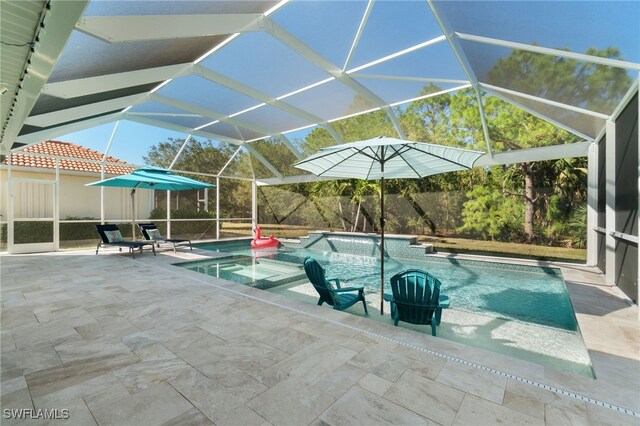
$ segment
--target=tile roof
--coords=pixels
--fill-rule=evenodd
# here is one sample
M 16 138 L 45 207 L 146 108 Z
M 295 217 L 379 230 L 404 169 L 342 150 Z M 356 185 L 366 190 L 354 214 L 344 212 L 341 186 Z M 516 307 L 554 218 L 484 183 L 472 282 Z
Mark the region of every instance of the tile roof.
M 11 154 L 12 166 L 30 167 L 39 168 L 55 169 L 56 159 L 49 157 L 30 155 L 27 153 L 34 153 L 68 158 L 70 159 L 60 158 L 60 170 L 81 172 L 100 173 L 101 169 L 100 163 L 82 161 L 82 159 L 101 161 L 103 154 L 96 151 L 73 143 L 53 140 L 49 140 L 28 147 L 19 152 Z M 122 166 L 105 164 L 105 173 L 118 175 L 130 173 L 135 169 L 125 162 L 116 158 L 108 155 L 105 162 L 110 163 L 122 163 Z

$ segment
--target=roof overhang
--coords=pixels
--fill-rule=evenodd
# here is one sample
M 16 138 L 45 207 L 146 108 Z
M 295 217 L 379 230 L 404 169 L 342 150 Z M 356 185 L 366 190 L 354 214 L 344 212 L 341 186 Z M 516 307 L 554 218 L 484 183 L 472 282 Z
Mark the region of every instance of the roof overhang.
M 3 100 L 2 128 L 0 138 L 0 153 L 5 154 L 11 149 L 16 138 L 23 126 L 51 73 L 78 20 L 81 16 L 88 2 L 87 0 L 73 0 L 75 1 L 43 2 L 41 14 L 35 19 L 34 15 L 20 13 L 20 17 L 29 21 L 22 26 L 25 30 L 22 36 L 29 41 L 31 48 L 25 49 L 22 55 L 16 55 L 11 81 L 5 82 L 3 77 L 3 88 L 8 90 L 2 94 Z M 1 26 L 5 28 L 11 24 L 12 16 L 7 9 L 19 8 L 23 1 L 3 1 L 2 10 Z M 3 66 L 4 68 L 6 46 L 3 50 Z M 10 105 L 5 109 L 5 95 L 9 98 L 6 103 Z M 13 92 L 9 92 L 9 88 L 14 88 Z M 20 67 L 22 72 L 15 72 Z

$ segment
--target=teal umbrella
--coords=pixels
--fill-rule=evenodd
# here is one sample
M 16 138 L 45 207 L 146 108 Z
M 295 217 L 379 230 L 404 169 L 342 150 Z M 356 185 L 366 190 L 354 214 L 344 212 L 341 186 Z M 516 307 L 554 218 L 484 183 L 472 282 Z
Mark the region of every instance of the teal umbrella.
M 178 175 L 172 173 L 168 170 L 156 167 L 146 166 L 135 170 L 131 173 L 87 184 L 84 186 L 98 186 L 135 188 L 162 190 L 195 190 L 215 187 L 215 185 Z
M 84 186 L 94 186 L 117 187 L 131 188 L 131 194 L 133 214 L 133 231 L 135 236 L 135 192 L 137 188 L 147 189 L 177 191 L 188 190 L 196 190 L 215 187 L 215 185 L 207 183 L 172 173 L 168 170 L 152 166 L 148 166 L 134 170 L 131 174 L 123 175 L 87 184 Z
M 378 138 L 327 147 L 294 165 L 295 167 L 306 170 L 318 176 L 341 178 L 355 178 L 369 180 L 380 179 L 381 193 L 380 205 L 381 211 L 380 225 L 381 235 L 380 243 L 381 269 L 380 291 L 381 295 L 381 315 L 384 311 L 384 178 L 420 178 L 446 172 L 470 169 L 478 158 L 485 153 L 457 148 L 385 137 Z

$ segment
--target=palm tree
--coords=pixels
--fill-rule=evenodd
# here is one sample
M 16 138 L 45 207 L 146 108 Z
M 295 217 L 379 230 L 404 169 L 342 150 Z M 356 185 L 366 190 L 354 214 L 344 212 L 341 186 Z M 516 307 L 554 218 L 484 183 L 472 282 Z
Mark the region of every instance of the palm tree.
M 337 197 L 339 213 L 341 224 L 344 231 L 348 231 L 344 218 L 342 201 L 341 198 L 346 191 L 350 186 L 348 182 L 336 180 L 328 180 L 314 183 L 310 191 L 311 197 Z
M 352 193 L 351 202 L 356 208 L 355 220 L 353 222 L 351 230 L 352 232 L 357 231 L 357 228 L 362 207 L 362 203 L 367 195 L 377 194 L 379 198 L 381 191 L 379 182 L 375 181 L 371 181 L 356 179 L 349 181 L 353 191 Z M 362 232 L 366 232 L 366 216 L 363 222 Z

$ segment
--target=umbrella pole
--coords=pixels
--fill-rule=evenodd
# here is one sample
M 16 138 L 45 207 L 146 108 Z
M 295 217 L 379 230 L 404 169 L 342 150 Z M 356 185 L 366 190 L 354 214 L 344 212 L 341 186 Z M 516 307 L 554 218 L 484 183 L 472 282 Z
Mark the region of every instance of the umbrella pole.
M 132 212 L 132 239 L 134 242 L 136 238 L 135 235 L 135 211 L 136 213 L 135 204 L 135 196 L 136 188 L 134 187 L 131 191 Z
M 380 182 L 381 188 L 381 199 L 380 203 L 381 211 L 380 215 L 381 237 L 380 245 L 381 261 L 380 290 L 380 295 L 381 299 L 380 304 L 380 311 L 381 315 L 384 315 L 384 235 L 385 229 L 384 206 L 384 163 L 382 163 L 381 169 L 383 175 Z

